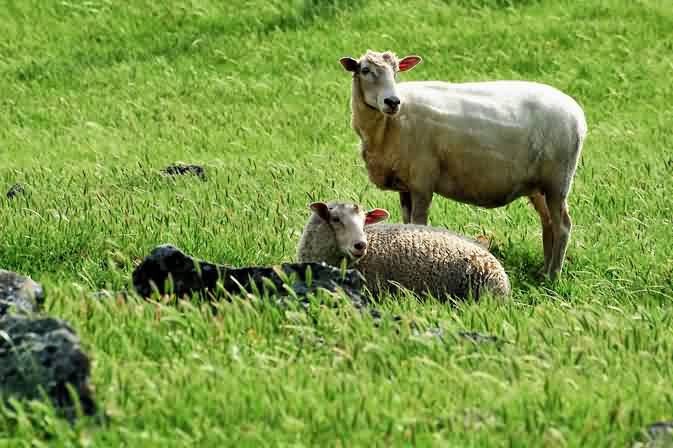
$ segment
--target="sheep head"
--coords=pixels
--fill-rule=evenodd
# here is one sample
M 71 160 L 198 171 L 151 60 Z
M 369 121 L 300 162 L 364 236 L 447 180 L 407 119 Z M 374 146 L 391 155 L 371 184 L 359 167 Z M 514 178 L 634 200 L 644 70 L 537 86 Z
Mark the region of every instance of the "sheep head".
M 389 218 L 389 212 L 384 209 L 376 208 L 365 211 L 359 205 L 355 204 L 340 202 L 314 202 L 309 206 L 313 213 L 320 217 L 333 231 L 339 251 L 351 261 L 358 260 L 367 254 L 367 237 L 364 230 L 364 226 L 383 221 Z
M 398 93 L 396 83 L 397 73 L 411 70 L 423 60 L 420 56 L 410 55 L 398 60 L 395 54 L 389 51 L 383 52 L 375 52 L 370 49 L 357 60 L 350 57 L 341 57 L 340 62 L 346 71 L 352 72 L 360 87 L 362 99 L 367 106 L 388 115 L 396 115 L 402 106 L 402 102 Z

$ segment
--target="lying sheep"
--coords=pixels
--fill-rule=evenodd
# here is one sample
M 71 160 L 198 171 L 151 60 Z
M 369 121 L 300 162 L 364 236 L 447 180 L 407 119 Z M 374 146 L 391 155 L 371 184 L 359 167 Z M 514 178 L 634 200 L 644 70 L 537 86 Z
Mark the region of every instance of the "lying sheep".
M 458 298 L 478 297 L 487 291 L 496 296 L 508 296 L 511 291 L 509 280 L 502 266 L 494 256 L 475 242 L 445 230 L 422 225 L 386 224 L 375 224 L 387 219 L 390 214 L 384 209 L 373 209 L 365 212 L 361 207 L 355 204 L 340 202 L 315 202 L 310 205 L 312 213 L 299 242 L 297 256 L 299 262 L 324 262 L 338 267 L 344 258 L 364 275 L 368 287 L 374 295 L 394 290 L 397 285 L 419 294 L 429 293 L 437 298 L 448 295 Z
M 544 252 L 543 273 L 553 279 L 561 272 L 571 228 L 567 199 L 587 130 L 584 112 L 573 99 L 552 87 L 532 82 L 502 81 L 467 83 L 451 83 L 435 81 L 396 82 L 397 73 L 407 71 L 422 62 L 419 56 L 409 56 L 399 59 L 391 52 L 380 53 L 369 50 L 358 60 L 348 57 L 341 58 L 340 62 L 347 71 L 352 72 L 352 126 L 361 141 L 361 148 L 370 181 L 381 189 L 398 191 L 404 223 L 427 224 L 429 210 L 434 193 L 465 203 L 490 208 L 503 206 L 520 197 L 528 196 L 541 218 Z

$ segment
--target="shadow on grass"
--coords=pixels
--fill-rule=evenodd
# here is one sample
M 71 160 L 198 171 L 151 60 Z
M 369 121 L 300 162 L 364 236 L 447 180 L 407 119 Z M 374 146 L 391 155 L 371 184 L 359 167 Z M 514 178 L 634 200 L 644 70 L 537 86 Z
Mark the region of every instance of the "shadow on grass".
M 540 293 L 546 289 L 552 291 L 556 296 L 565 300 L 571 300 L 573 296 L 572 280 L 566 281 L 574 277 L 573 273 L 576 264 L 570 254 L 566 257 L 560 281 L 553 282 L 543 277 L 540 271 L 544 263 L 541 240 L 539 247 L 532 248 L 511 243 L 501 246 L 497 244 L 489 250 L 502 264 L 509 276 L 514 290 L 523 297 L 527 297 L 533 301 L 529 304 L 535 304 L 539 299 Z

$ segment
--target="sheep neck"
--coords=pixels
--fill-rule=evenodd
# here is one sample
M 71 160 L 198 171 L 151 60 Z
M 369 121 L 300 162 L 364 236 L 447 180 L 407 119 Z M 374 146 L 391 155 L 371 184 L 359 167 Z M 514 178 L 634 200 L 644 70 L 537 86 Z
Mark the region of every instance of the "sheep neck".
M 387 116 L 365 102 L 359 77 L 356 73 L 353 78 L 351 107 L 352 105 L 352 126 L 360 138 L 362 145 L 362 155 L 366 162 L 369 156 L 376 152 L 382 152 L 385 147 L 386 136 L 392 135 L 390 130 L 399 126 L 399 121 L 397 117 Z
M 404 179 L 404 171 L 399 159 L 400 135 L 401 123 L 398 115 L 393 117 L 386 115 L 366 104 L 358 76 L 354 74 L 352 93 L 352 127 L 359 136 L 361 143 L 361 156 L 365 163 L 370 181 L 379 188 L 387 190 L 402 191 L 408 191 L 408 187 Z

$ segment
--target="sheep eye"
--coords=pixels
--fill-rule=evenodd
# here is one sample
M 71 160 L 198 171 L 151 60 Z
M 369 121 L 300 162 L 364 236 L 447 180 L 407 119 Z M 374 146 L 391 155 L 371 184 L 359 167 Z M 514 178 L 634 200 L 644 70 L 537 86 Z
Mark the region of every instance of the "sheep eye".
M 332 217 L 332 222 L 334 223 L 338 223 L 336 224 L 340 223 L 340 219 L 338 217 L 334 217 L 333 219 Z
M 361 70 L 361 74 L 366 75 L 370 73 L 370 69 L 367 67 L 363 67 Z

